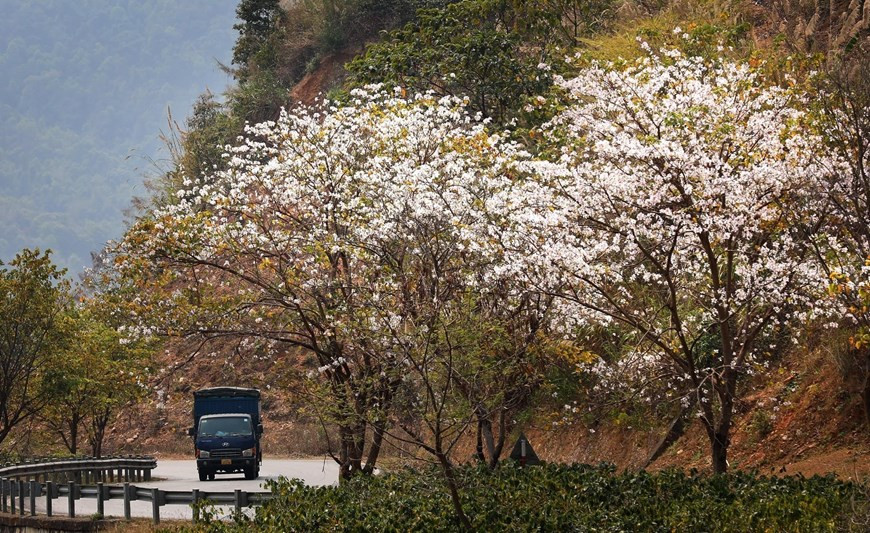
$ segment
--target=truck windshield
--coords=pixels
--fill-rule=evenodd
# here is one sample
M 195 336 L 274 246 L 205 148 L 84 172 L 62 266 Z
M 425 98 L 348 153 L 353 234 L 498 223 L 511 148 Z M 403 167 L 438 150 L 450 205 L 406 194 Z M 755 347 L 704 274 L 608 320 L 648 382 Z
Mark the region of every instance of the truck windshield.
M 248 417 L 220 417 L 216 418 L 205 418 L 200 421 L 199 432 L 199 436 L 215 436 L 219 437 L 226 436 L 250 436 L 252 433 L 251 419 Z

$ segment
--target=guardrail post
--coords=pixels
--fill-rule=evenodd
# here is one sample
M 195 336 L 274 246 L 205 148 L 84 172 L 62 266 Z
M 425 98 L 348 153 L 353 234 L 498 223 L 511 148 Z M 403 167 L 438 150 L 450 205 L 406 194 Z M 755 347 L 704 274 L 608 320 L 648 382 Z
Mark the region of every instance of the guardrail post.
M 159 510 L 160 506 L 159 493 L 159 489 L 155 488 L 151 488 L 152 510 L 152 516 L 154 524 L 159 524 L 160 520 L 160 514 Z
M 199 489 L 192 489 L 192 498 L 193 502 L 192 507 L 192 519 L 193 523 L 197 523 L 199 520 L 199 508 L 198 504 L 199 498 Z
M 16 493 L 17 483 L 10 479 L 9 482 L 10 504 L 10 513 L 15 515 L 16 511 Z
M 54 482 L 49 479 L 46 483 L 46 516 L 52 516 L 52 507 L 54 495 Z
M 144 470 L 144 480 L 146 481 L 150 481 L 151 479 L 151 467 L 149 467 Z
M 25 499 L 24 482 L 20 478 L 17 482 L 18 487 L 19 505 L 19 515 L 25 515 L 25 504 L 24 497 Z
M 0 510 L 5 513 L 7 510 L 7 500 L 8 496 L 7 491 L 7 478 L 0 478 L 0 501 L 3 501 L 0 504 Z
M 241 515 L 242 499 L 242 491 L 239 489 L 234 489 L 234 507 L 236 516 L 236 520 Z
M 75 517 L 75 481 L 68 481 L 68 516 L 71 518 Z
M 29 482 L 29 493 L 30 513 L 31 517 L 36 515 L 36 503 L 37 487 L 37 483 L 35 479 L 31 479 Z
M 130 487 L 129 483 L 125 482 L 124 485 L 124 514 L 125 520 L 131 520 L 130 497 L 131 497 L 130 492 Z
M 103 482 L 97 482 L 97 513 L 101 518 L 105 516 L 104 501 L 105 499 L 104 486 Z

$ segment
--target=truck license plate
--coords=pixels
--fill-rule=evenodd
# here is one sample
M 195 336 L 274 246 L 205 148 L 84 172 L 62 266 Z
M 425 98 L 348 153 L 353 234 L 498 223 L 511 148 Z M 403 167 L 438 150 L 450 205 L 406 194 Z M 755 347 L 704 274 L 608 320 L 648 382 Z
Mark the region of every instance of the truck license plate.
M 221 462 L 222 465 L 230 465 L 232 464 L 232 460 L 230 459 L 222 459 Z

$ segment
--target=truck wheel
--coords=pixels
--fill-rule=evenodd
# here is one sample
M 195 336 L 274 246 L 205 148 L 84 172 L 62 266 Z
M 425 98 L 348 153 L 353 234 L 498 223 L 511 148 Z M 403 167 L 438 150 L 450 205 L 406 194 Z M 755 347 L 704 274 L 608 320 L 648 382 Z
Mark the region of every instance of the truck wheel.
M 244 472 L 245 479 L 250 480 L 256 479 L 259 475 L 259 469 L 255 466 L 250 467 L 245 467 Z
M 208 479 L 209 481 L 213 481 L 215 478 L 215 473 L 209 473 L 208 475 Z
M 207 477 L 207 473 L 202 470 L 198 470 L 198 473 L 199 481 L 203 482 L 206 481 Z

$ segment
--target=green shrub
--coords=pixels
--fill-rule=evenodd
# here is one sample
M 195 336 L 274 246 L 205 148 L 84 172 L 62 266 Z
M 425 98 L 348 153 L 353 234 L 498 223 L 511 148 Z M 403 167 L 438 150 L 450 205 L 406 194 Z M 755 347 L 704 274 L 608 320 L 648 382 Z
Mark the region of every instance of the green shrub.
M 616 473 L 612 466 L 556 465 L 522 468 L 508 462 L 494 472 L 472 466 L 459 469 L 464 509 L 477 531 L 833 531 L 846 520 L 856 496 L 865 496 L 860 487 L 829 477 L 763 477 L 741 472 L 716 477 L 678 471 Z M 450 499 L 436 471 L 407 470 L 371 478 L 361 477 L 338 487 L 307 487 L 297 480 L 283 480 L 270 483 L 276 498 L 258 510 L 251 522 L 232 523 L 213 521 L 198 526 L 203 531 L 398 531 L 455 531 L 460 529 L 453 515 Z
M 412 92 L 433 91 L 437 94 L 467 97 L 469 109 L 493 120 L 496 124 L 503 125 L 522 115 L 521 111 L 531 99 L 548 93 L 552 80 L 549 62 L 562 63 L 564 51 L 552 54 L 558 44 L 565 46 L 567 37 L 561 39 L 563 27 L 561 6 L 578 2 L 557 2 L 552 5 L 494 0 L 462 0 L 438 9 L 419 10 L 415 19 L 404 27 L 385 34 L 380 42 L 369 45 L 364 54 L 345 66 L 351 75 L 351 84 L 384 83 L 388 86 L 401 86 Z M 601 0 L 598 12 L 593 25 L 583 18 L 585 11 L 575 13 L 576 23 L 570 33 L 572 42 L 587 32 L 600 27 L 598 20 L 610 0 Z
M 758 409 L 752 414 L 749 426 L 749 432 L 750 436 L 754 442 L 758 442 L 764 439 L 773 430 L 773 417 L 769 412 L 763 409 Z

